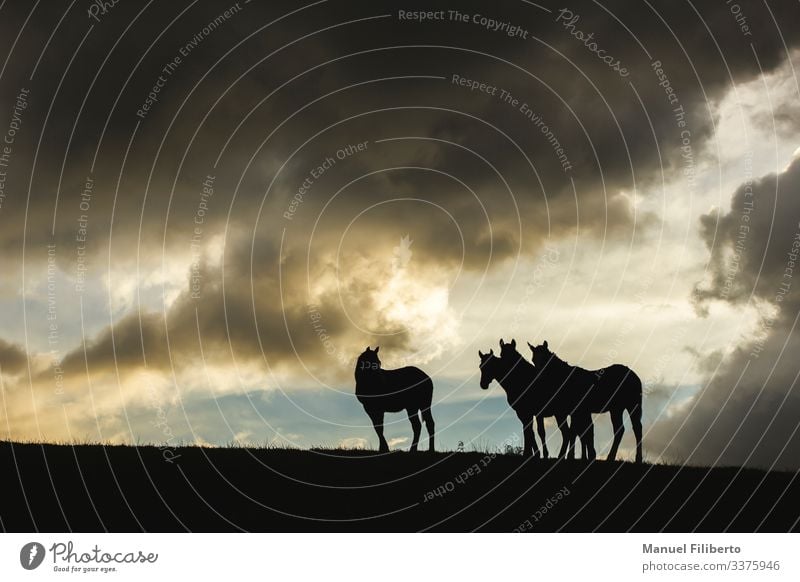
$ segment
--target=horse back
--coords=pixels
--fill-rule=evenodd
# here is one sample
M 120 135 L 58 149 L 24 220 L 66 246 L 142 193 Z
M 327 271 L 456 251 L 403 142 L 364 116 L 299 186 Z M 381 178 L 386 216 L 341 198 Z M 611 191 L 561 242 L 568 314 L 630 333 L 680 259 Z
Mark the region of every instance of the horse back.
M 429 376 L 419 368 L 412 366 L 408 366 L 403 368 L 384 370 L 384 372 L 387 378 L 396 383 L 401 384 L 406 383 L 408 386 L 421 385 L 431 380 Z
M 606 412 L 612 408 L 622 407 L 628 409 L 636 405 L 641 405 L 642 397 L 642 383 L 637 374 L 627 366 L 618 363 L 608 367 L 590 372 L 595 378 L 594 386 L 591 391 L 590 406 L 592 412 Z
M 432 379 L 424 372 L 418 368 L 410 366 L 401 368 L 380 370 L 377 374 L 368 376 L 368 381 L 357 383 L 356 394 L 359 401 L 367 408 L 373 408 L 389 412 L 396 412 L 410 408 L 425 409 L 431 406 L 433 387 Z

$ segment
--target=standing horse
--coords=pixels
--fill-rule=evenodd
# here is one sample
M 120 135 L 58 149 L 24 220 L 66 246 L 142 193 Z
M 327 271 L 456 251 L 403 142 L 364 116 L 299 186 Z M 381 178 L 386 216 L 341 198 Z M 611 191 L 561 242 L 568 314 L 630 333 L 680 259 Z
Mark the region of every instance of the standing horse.
M 580 422 L 573 432 L 587 437 L 591 454 L 594 458 L 593 433 L 588 432 L 591 426 L 591 413 L 610 413 L 614 434 L 614 438 L 607 460 L 614 461 L 624 432 L 623 411 L 627 410 L 630 418 L 636 441 L 636 463 L 642 463 L 642 384 L 638 376 L 629 367 L 618 364 L 592 371 L 568 364 L 548 349 L 548 342 L 538 346 L 528 344 L 533 354 L 532 359 L 536 368 L 541 369 L 543 382 L 560 386 L 569 387 L 584 395 L 575 410 Z
M 535 389 L 534 398 L 530 399 L 529 406 L 535 406 L 534 414 L 537 420 L 537 431 L 542 444 L 544 459 L 549 456 L 546 444 L 546 433 L 544 421 L 546 417 L 555 417 L 562 436 L 562 445 L 558 455 L 559 458 L 575 458 L 574 448 L 575 435 L 566 419 L 573 412 L 575 399 L 568 401 L 570 395 L 554 386 L 543 382 L 538 382 Z M 532 392 L 540 372 L 516 350 L 516 342 L 514 338 L 507 344 L 500 338 L 500 359 L 513 369 L 518 369 L 528 376 L 534 379 L 529 388 Z
M 389 448 L 383 433 L 383 421 L 385 413 L 406 410 L 413 429 L 413 440 L 409 451 L 417 451 L 421 431 L 420 412 L 425 423 L 429 438 L 429 451 L 434 451 L 434 422 L 431 412 L 433 385 L 431 378 L 423 371 L 415 367 L 406 367 L 390 370 L 383 370 L 378 356 L 379 346 L 372 351 L 369 347 L 358 357 L 355 370 L 356 385 L 354 393 L 372 422 L 379 439 L 379 452 L 388 452 Z
M 573 456 L 569 435 L 570 433 L 566 417 L 552 409 L 552 402 L 545 390 L 534 386 L 537 379 L 537 373 L 533 366 L 521 357 L 517 360 L 498 358 L 491 349 L 487 355 L 479 351 L 481 376 L 480 385 L 483 390 L 487 389 L 493 380 L 497 380 L 506 393 L 508 402 L 517 415 L 523 426 L 524 447 L 522 455 L 538 457 L 539 453 L 533 430 L 533 421 L 535 416 L 543 448 L 543 455 L 546 459 L 548 454 L 544 437 L 544 417 L 555 416 L 562 434 L 562 446 L 558 457 Z

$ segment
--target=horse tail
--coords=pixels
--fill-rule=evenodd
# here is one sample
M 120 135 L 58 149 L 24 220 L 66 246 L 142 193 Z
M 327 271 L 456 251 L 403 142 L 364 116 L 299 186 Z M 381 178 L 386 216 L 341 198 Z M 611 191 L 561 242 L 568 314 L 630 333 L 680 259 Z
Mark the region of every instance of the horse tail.
M 628 375 L 625 381 L 626 387 L 624 403 L 624 407 L 628 412 L 633 423 L 641 425 L 643 388 L 641 380 L 636 373 L 628 368 Z
M 423 393 L 421 411 L 421 415 L 426 427 L 429 438 L 429 451 L 435 451 L 435 422 L 431 411 L 433 394 L 433 380 L 426 374 L 422 385 Z
M 630 384 L 627 401 L 625 408 L 628 412 L 631 419 L 632 423 L 641 425 L 642 411 L 642 399 L 643 389 L 641 379 L 631 370 L 628 381 Z
M 635 390 L 639 395 L 641 401 L 641 396 L 643 392 L 643 388 L 641 380 L 637 374 L 631 370 L 632 384 L 636 387 Z
M 637 396 L 631 404 L 627 407 L 636 441 L 636 462 L 641 463 L 643 459 L 642 426 L 642 394 L 643 392 L 641 380 L 635 373 L 631 372 L 632 376 L 632 381 L 636 386 L 636 392 Z
M 422 404 L 421 408 L 424 412 L 425 409 L 430 410 L 432 403 L 434 386 L 431 377 L 426 374 L 421 386 L 422 398 Z

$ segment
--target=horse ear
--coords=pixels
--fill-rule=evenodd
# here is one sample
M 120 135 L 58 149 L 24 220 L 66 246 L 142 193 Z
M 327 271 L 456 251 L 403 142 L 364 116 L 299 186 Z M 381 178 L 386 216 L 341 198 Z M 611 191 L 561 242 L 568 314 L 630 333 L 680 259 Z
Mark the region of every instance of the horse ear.
M 516 348 L 516 343 L 515 339 L 512 338 L 512 340 L 510 344 L 512 348 Z
M 479 349 L 478 351 L 479 356 L 481 359 L 485 356 L 484 355 Z
M 534 346 L 528 342 L 527 343 L 527 344 L 530 350 L 532 351 L 534 350 Z
M 543 344 L 543 346 L 546 350 L 548 347 L 548 342 L 545 340 Z
M 501 338 L 499 342 L 499 344 L 501 347 L 502 348 L 505 344 L 503 339 Z
M 494 354 L 493 349 L 490 349 L 489 355 L 494 356 Z
M 379 350 L 380 347 L 378 346 L 377 345 L 374 351 L 374 353 L 376 353 L 377 354 Z
M 370 346 L 367 346 L 365 351 L 367 352 L 371 351 Z

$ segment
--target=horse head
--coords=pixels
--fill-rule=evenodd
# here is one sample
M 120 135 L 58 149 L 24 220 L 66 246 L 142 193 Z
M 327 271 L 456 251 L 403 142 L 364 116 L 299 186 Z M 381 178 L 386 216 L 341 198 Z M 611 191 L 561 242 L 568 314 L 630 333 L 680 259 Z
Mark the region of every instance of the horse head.
M 368 346 L 364 352 L 360 354 L 357 360 L 356 370 L 376 370 L 381 368 L 381 362 L 378 356 L 379 346 L 372 350 Z
M 542 345 L 534 346 L 528 342 L 528 345 L 532 353 L 532 358 L 533 364 L 537 367 L 543 367 L 549 363 L 554 353 L 549 350 L 547 340 Z
M 522 358 L 521 354 L 516 351 L 516 342 L 513 338 L 510 343 L 505 343 L 501 338 L 499 343 L 501 350 L 500 357 L 505 360 L 516 360 Z
M 480 387 L 485 390 L 488 389 L 492 381 L 498 378 L 497 363 L 499 363 L 499 358 L 494 355 L 493 348 L 488 354 L 484 354 L 479 350 L 481 376 L 480 383 Z

